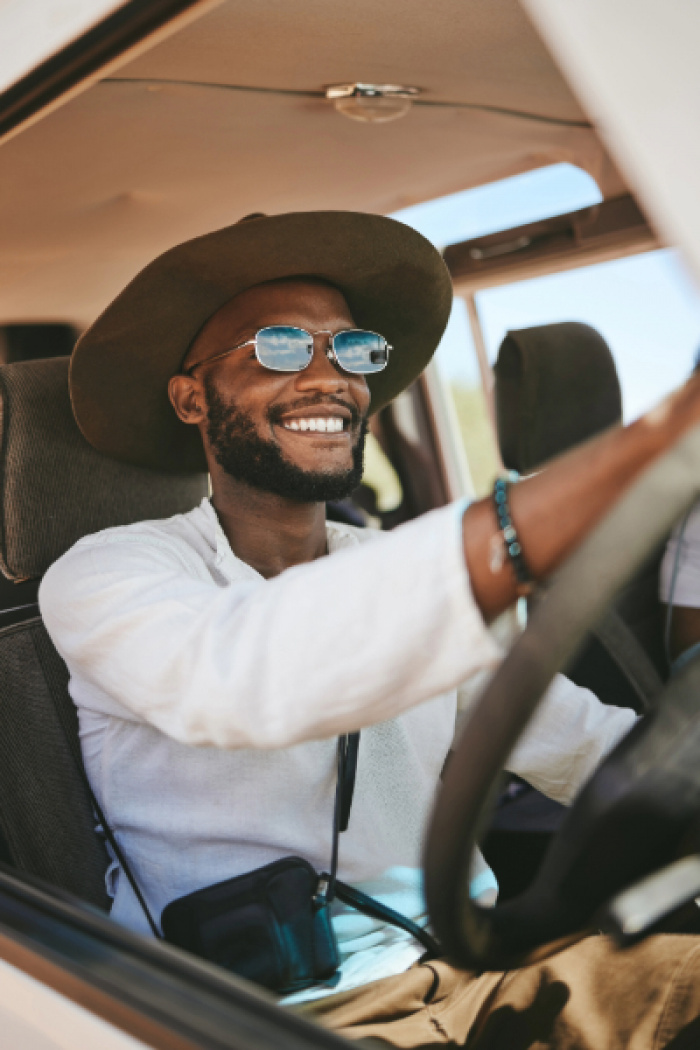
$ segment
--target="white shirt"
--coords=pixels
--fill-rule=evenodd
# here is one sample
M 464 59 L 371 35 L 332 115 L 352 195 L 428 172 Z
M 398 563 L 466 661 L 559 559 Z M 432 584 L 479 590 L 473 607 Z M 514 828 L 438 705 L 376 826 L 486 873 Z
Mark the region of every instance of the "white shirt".
M 499 656 L 472 597 L 460 538 L 463 506 L 444 508 L 387 534 L 327 523 L 329 557 L 289 570 L 267 581 L 233 554 L 209 500 L 186 515 L 109 530 L 81 540 L 48 571 L 40 589 L 40 604 L 46 626 L 71 673 L 70 690 L 79 712 L 82 747 L 89 779 L 154 915 L 175 898 L 288 855 L 301 855 L 319 870 L 329 866 L 337 734 L 363 728 L 351 824 L 341 838 L 339 875 L 418 921 L 426 921 L 419 874 L 422 835 L 455 726 L 456 687 Z M 565 802 L 635 720 L 633 712 L 604 707 L 589 693 L 559 678 L 511 758 L 510 769 Z M 334 920 L 342 959 L 340 990 L 406 969 L 423 951 L 405 934 L 339 906 Z M 124 876 L 113 864 L 109 874 L 115 920 L 147 933 L 149 929 Z M 482 860 L 476 862 L 472 892 L 489 894 L 496 882 Z

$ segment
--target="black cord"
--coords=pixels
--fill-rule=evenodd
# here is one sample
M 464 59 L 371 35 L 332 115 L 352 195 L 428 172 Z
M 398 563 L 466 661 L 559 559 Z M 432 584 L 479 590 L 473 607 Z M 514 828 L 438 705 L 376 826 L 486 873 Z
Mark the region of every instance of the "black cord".
M 427 931 L 411 920 L 356 888 L 348 885 L 337 878 L 339 834 L 347 829 L 355 786 L 360 736 L 359 732 L 339 737 L 337 749 L 337 776 L 333 822 L 333 837 L 330 872 L 322 878 L 326 881 L 323 891 L 319 896 L 319 903 L 328 904 L 336 897 L 344 903 L 371 917 L 402 929 L 407 932 L 423 946 L 433 958 L 442 954 L 439 943 Z
M 334 899 L 335 894 L 339 847 L 339 836 L 341 829 L 341 812 L 343 808 L 343 800 L 345 781 L 345 772 L 347 736 L 340 736 L 337 742 L 337 771 L 333 818 L 331 862 L 329 872 L 326 877 L 326 884 L 323 892 L 320 896 L 324 904 L 329 903 Z
M 328 101 L 325 93 L 317 90 L 290 89 L 167 78 L 129 77 L 113 76 L 102 79 L 99 84 L 115 83 L 164 85 L 194 87 L 242 93 L 263 94 L 313 99 L 324 102 Z M 587 121 L 534 113 L 491 104 L 421 98 L 417 97 L 411 100 L 414 106 L 421 107 L 463 109 L 491 113 L 496 115 L 556 126 L 586 129 L 592 129 L 593 125 Z
M 341 738 L 343 742 L 343 753 L 342 768 L 339 768 L 339 775 L 342 779 L 342 792 L 340 802 L 339 831 L 344 832 L 348 827 L 354 793 L 359 749 L 360 733 L 356 732 Z
M 337 879 L 339 840 L 340 833 L 347 829 L 355 786 L 360 736 L 359 732 L 339 737 L 337 749 L 337 777 L 333 821 L 333 837 L 330 872 L 325 876 L 326 886 L 319 896 L 319 903 L 330 903 L 336 896 L 346 904 L 365 914 L 403 929 L 414 937 L 434 957 L 441 955 L 439 943 L 425 930 L 411 920 L 371 897 Z M 123 852 L 117 841 L 93 791 L 81 761 L 79 768 L 97 817 L 107 840 L 124 872 L 155 937 L 160 940 L 164 939 L 154 920 Z
M 428 952 L 433 958 L 444 954 L 438 941 L 426 930 L 411 920 L 356 888 L 336 879 L 335 884 L 335 890 L 337 898 L 357 910 L 374 918 L 402 929 L 414 937 Z
M 163 937 L 154 920 L 123 852 L 116 839 L 90 784 L 79 750 L 78 745 L 72 746 L 69 739 L 69 747 L 78 771 L 87 791 L 95 814 L 105 836 L 131 887 L 155 937 L 162 940 Z
M 160 940 L 164 939 L 153 918 L 124 854 L 115 837 L 94 794 L 84 769 L 83 774 L 91 798 L 92 804 L 104 834 L 112 849 L 130 885 L 147 920 L 153 935 Z

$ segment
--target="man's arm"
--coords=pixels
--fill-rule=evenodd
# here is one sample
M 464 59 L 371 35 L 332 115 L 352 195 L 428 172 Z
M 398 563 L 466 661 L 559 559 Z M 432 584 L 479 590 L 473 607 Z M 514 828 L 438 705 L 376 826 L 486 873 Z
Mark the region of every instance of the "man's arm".
M 545 578 L 557 568 L 612 506 L 622 493 L 652 461 L 668 449 L 689 429 L 700 422 L 700 377 L 693 377 L 683 387 L 654 410 L 630 426 L 613 430 L 556 460 L 539 474 L 523 481 L 509 490 L 512 515 L 528 565 L 535 579 Z M 497 530 L 494 512 L 490 501 L 481 501 L 468 508 L 464 520 L 464 551 L 475 599 L 486 620 L 490 621 L 514 601 L 516 593 L 514 571 L 507 563 L 494 573 L 490 567 L 490 545 Z
M 71 687 L 75 701 L 89 703 L 101 695 L 183 743 L 228 747 L 283 748 L 305 740 L 325 738 L 387 720 L 458 685 L 471 674 L 495 661 L 497 652 L 479 613 L 490 619 L 515 598 L 515 582 L 510 565 L 492 575 L 487 554 L 496 528 L 491 501 L 480 501 L 458 520 L 456 507 L 447 507 L 401 527 L 380 541 L 291 569 L 268 581 L 252 580 L 221 589 L 183 570 L 182 557 L 130 532 L 118 551 L 111 534 L 82 541 L 47 572 L 39 597 L 47 628 L 74 677 Z M 635 476 L 700 417 L 700 380 L 691 380 L 663 410 L 574 452 L 513 489 L 513 516 L 534 575 L 547 576 L 565 557 Z
M 282 748 L 307 740 L 323 739 L 394 718 L 418 704 L 449 691 L 475 671 L 496 661 L 497 649 L 472 598 L 462 549 L 460 508 L 449 505 L 372 541 L 288 570 L 267 581 L 254 574 L 217 587 L 190 546 L 146 523 L 85 538 L 47 571 L 40 590 L 40 606 L 49 633 L 72 673 L 71 694 L 78 705 L 121 717 L 142 719 L 182 743 L 230 748 Z

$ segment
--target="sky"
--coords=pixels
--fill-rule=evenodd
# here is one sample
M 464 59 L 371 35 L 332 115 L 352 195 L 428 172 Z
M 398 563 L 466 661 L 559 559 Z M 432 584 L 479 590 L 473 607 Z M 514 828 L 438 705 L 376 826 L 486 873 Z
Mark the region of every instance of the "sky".
M 508 330 L 561 321 L 585 321 L 600 330 L 610 346 L 620 374 L 625 419 L 634 419 L 687 377 L 700 347 L 700 293 L 675 251 L 661 250 L 546 277 L 523 281 L 478 293 L 476 299 L 490 359 L 495 360 L 500 343 Z M 416 228 L 440 248 L 452 243 L 582 208 L 601 201 L 597 185 L 588 174 L 568 164 L 559 164 L 395 212 L 394 217 Z M 458 299 L 437 356 L 439 368 L 446 379 L 476 386 L 480 380 L 464 305 Z

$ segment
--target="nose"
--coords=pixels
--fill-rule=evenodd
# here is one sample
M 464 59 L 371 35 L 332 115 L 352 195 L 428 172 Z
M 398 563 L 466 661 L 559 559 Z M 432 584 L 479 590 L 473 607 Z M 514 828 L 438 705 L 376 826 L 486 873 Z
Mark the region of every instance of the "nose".
M 326 393 L 341 393 L 347 391 L 349 387 L 349 380 L 347 375 L 339 369 L 332 356 L 330 345 L 331 336 L 325 332 L 319 332 L 314 335 L 314 351 L 311 363 L 302 371 L 296 374 L 295 381 L 295 388 L 300 391 L 320 390 Z

